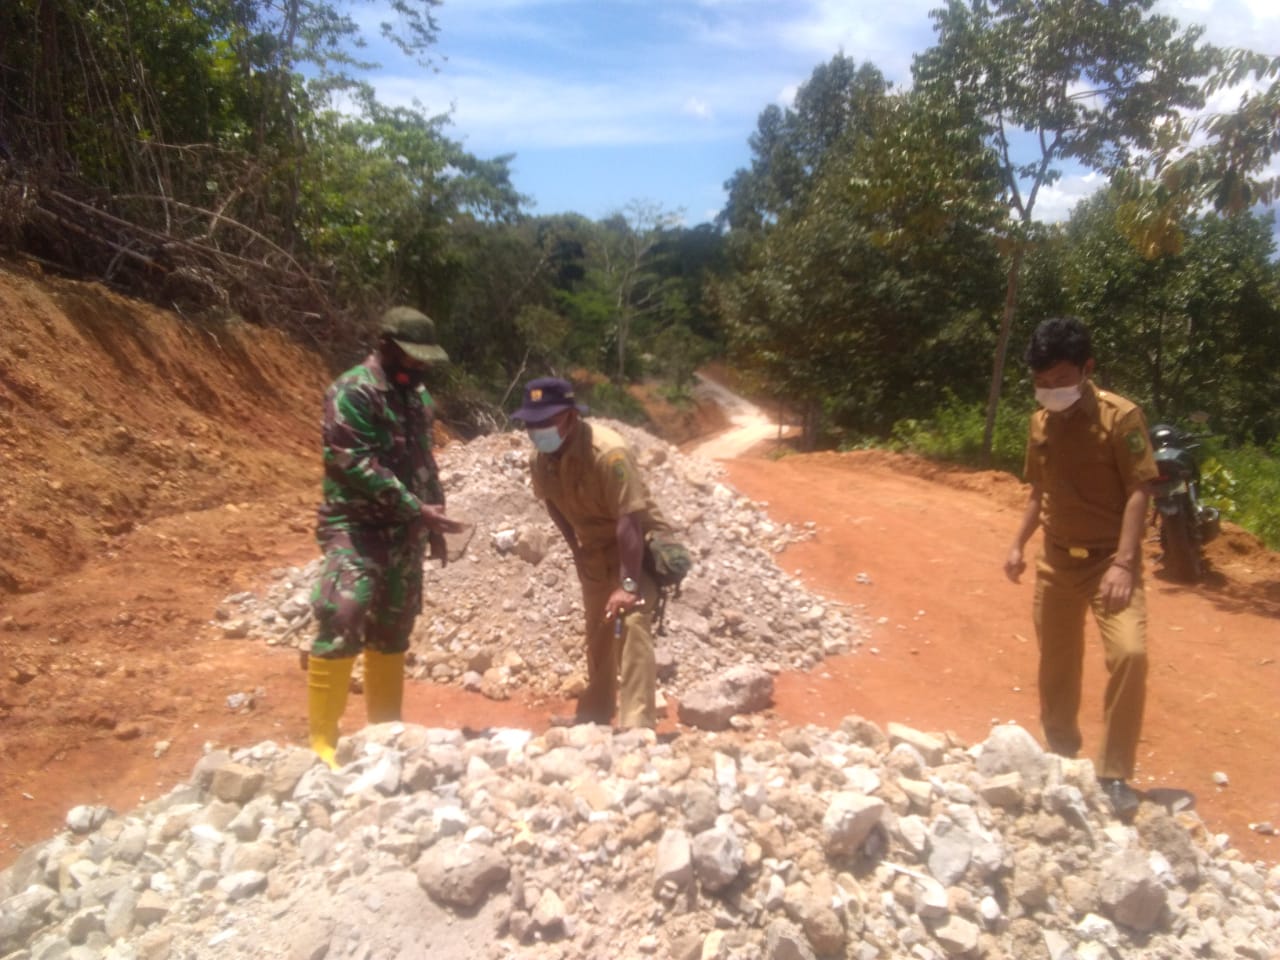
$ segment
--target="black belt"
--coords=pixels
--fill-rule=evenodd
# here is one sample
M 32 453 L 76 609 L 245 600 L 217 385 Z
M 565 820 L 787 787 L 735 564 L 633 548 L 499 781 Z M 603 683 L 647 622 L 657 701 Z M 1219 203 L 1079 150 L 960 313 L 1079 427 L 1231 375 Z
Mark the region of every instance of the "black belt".
M 1068 546 L 1054 541 L 1048 541 L 1049 545 L 1075 559 L 1094 559 L 1115 554 L 1118 549 L 1118 545 L 1099 547 Z

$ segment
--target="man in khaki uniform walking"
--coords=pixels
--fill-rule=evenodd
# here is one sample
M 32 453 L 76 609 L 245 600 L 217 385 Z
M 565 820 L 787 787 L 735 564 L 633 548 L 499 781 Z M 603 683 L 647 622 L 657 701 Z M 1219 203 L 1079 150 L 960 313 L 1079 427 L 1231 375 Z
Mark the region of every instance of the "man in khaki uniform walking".
M 1086 610 L 1092 609 L 1102 637 L 1109 677 L 1104 698 L 1105 734 L 1098 761 L 1098 778 L 1117 816 L 1128 818 L 1136 811 L 1140 798 L 1126 782 L 1132 777 L 1143 715 L 1147 671 L 1145 595 L 1142 582 L 1141 545 L 1148 505 L 1148 485 L 1157 475 L 1145 420 L 1137 405 L 1111 392 L 1098 389 L 1088 380 L 1095 366 L 1087 329 L 1074 317 L 1044 320 L 1035 330 L 1026 354 L 1041 408 L 1031 417 L 1025 471 L 1031 489 L 1024 516 L 1004 565 L 1007 576 L 1016 583 L 1025 568 L 1022 549 L 1039 525 L 1044 527 L 1044 550 L 1037 564 L 1034 617 L 1040 654 L 1039 681 L 1042 726 L 1051 751 L 1073 758 L 1083 744 L 1078 724 L 1081 690 Z
M 524 424 L 537 450 L 532 462 L 533 495 L 545 501 L 549 515 L 570 547 L 582 589 L 585 612 L 588 684 L 572 717 L 559 719 L 565 723 L 610 723 L 620 700 L 620 727 L 655 727 L 656 672 L 651 613 L 659 591 L 644 562 L 646 535 L 668 527 L 653 501 L 627 442 L 616 432 L 582 418 L 585 408 L 576 404 L 572 384 L 559 378 L 538 378 L 526 384 L 522 406 L 511 418 Z

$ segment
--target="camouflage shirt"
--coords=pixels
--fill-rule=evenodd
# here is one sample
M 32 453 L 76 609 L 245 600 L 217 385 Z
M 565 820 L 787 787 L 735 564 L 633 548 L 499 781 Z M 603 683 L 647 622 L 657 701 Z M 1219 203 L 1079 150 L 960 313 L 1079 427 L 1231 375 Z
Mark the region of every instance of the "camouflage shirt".
M 403 389 L 390 384 L 376 352 L 334 380 L 325 395 L 323 431 L 324 501 L 318 512 L 321 527 L 386 527 L 412 525 L 417 521 L 422 503 L 444 505 L 444 497 L 432 451 L 432 399 L 424 388 Z

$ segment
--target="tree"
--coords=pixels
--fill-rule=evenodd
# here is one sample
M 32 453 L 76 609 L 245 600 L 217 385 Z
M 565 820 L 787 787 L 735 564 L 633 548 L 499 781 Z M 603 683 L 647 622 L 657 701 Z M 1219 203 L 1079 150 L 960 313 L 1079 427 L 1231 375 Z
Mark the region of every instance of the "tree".
M 803 209 L 786 210 L 749 250 L 750 259 L 736 281 L 724 284 L 721 293 L 736 344 L 773 390 L 799 405 L 804 415 L 806 445 L 813 445 L 828 426 L 852 436 L 887 436 L 897 418 L 930 414 L 944 384 L 973 382 L 974 365 L 988 346 L 979 317 L 993 305 L 991 279 L 996 257 L 990 233 L 1001 208 L 995 202 L 994 168 L 975 128 L 941 130 L 930 102 L 913 95 L 895 95 L 873 105 L 874 122 L 852 124 L 816 167 Z
M 628 375 L 628 350 L 634 325 L 655 310 L 661 303 L 661 285 L 650 270 L 653 253 L 665 231 L 678 223 L 680 214 L 663 211 L 660 205 L 649 201 L 633 200 L 620 212 L 608 218 L 601 224 L 593 254 L 599 280 L 612 305 L 614 324 L 612 335 L 616 364 L 613 377 L 621 384 Z
M 24 202 L 0 204 L 0 235 L 38 255 L 182 309 L 231 310 L 250 320 L 287 328 L 344 357 L 366 333 L 367 319 L 391 300 L 408 300 L 435 311 L 457 293 L 460 266 L 476 245 L 470 227 L 515 222 L 524 200 L 510 184 L 510 156 L 478 159 L 444 135 L 448 117 L 384 105 L 351 73 L 372 66 L 356 59 L 363 31 L 347 12 L 367 1 L 267 0 L 17 0 L 0 5 L 0 197 L 19 196 Z M 435 0 L 394 0 L 387 9 L 397 21 L 377 28 L 422 65 L 436 40 Z M 349 92 L 347 111 L 327 110 L 337 89 Z
M 1201 29 L 1181 30 L 1174 19 L 1148 13 L 1156 0 L 949 0 L 946 7 L 934 13 L 937 44 L 916 58 L 913 68 L 917 88 L 946 108 L 981 125 L 998 159 L 1011 220 L 1006 229 L 1008 249 L 1004 306 L 992 363 L 983 446 L 989 455 L 1028 236 L 1040 191 L 1057 180 L 1066 161 L 1109 174 L 1125 169 L 1138 153 L 1156 149 L 1162 123 L 1177 123 L 1181 111 L 1203 106 L 1204 93 L 1195 80 L 1206 75 L 1212 62 L 1211 50 L 1197 46 Z
M 719 218 L 722 227 L 755 233 L 789 213 L 801 212 L 825 162 L 832 156 L 834 147 L 856 130 L 866 135 L 874 125 L 877 106 L 882 102 L 889 87 L 881 72 L 870 63 L 859 65 L 842 53 L 815 68 L 809 79 L 798 89 L 793 106 L 784 109 L 772 104 L 762 111 L 750 141 L 752 160 L 750 168 L 738 170 L 725 185 L 729 199 Z
M 1206 97 L 1243 86 L 1236 109 L 1188 118 L 1168 129 L 1143 166 L 1126 172 L 1117 180 L 1125 195 L 1124 231 L 1147 257 L 1179 252 L 1184 238 L 1181 228 L 1191 212 L 1208 207 L 1230 216 L 1274 203 L 1280 190 L 1280 177 L 1268 173 L 1272 159 L 1280 150 L 1280 57 L 1270 57 L 1245 50 L 1216 50 L 1214 69 L 1204 86 Z M 1187 147 L 1194 140 L 1204 141 L 1198 147 Z
M 1130 241 L 1124 216 L 1129 200 L 1118 187 L 1079 205 L 1066 229 L 1067 249 L 1063 278 L 1070 300 L 1069 309 L 1087 320 L 1093 332 L 1107 381 L 1143 401 L 1153 419 L 1178 420 L 1197 410 L 1211 413 L 1215 431 L 1230 440 L 1268 443 L 1280 433 L 1280 385 L 1273 374 L 1280 359 L 1280 272 L 1273 260 L 1275 249 L 1270 219 L 1249 215 L 1187 217 L 1177 226 L 1184 239 L 1177 252 L 1148 257 Z

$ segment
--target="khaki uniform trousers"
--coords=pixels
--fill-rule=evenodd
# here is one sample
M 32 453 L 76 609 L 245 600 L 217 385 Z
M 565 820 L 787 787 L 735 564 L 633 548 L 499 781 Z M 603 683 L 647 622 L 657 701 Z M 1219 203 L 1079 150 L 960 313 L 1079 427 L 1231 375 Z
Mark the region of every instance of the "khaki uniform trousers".
M 578 571 L 583 593 L 586 627 L 586 650 L 588 685 L 577 705 L 577 715 L 592 722 L 609 723 L 620 699 L 619 723 L 620 727 L 656 727 L 656 668 L 652 634 L 652 615 L 657 599 L 657 585 L 646 571 L 642 573 L 638 582 L 644 606 L 624 615 L 621 636 L 615 636 L 616 624 L 604 618 L 607 600 L 620 583 L 621 574 L 616 548 L 586 552 Z
M 1134 572 L 1134 588 L 1129 606 L 1116 613 L 1106 613 L 1099 592 L 1100 581 L 1115 557 L 1110 552 L 1087 558 L 1072 558 L 1066 549 L 1047 542 L 1037 565 L 1034 617 L 1040 654 L 1039 688 L 1042 725 L 1050 750 L 1064 756 L 1076 756 L 1083 742 L 1077 722 L 1081 698 L 1086 610 L 1092 609 L 1103 641 L 1108 679 L 1104 697 L 1105 731 L 1097 766 L 1098 777 L 1128 779 L 1133 775 L 1144 710 L 1148 661 L 1145 641 L 1147 614 L 1140 565 Z

